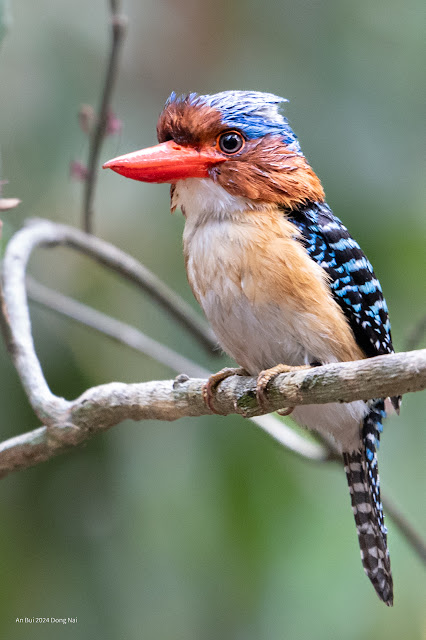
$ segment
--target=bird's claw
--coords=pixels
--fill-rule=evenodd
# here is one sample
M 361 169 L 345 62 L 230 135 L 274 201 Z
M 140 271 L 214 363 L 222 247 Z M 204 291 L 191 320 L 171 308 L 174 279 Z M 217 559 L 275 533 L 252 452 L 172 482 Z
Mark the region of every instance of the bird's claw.
M 226 367 L 218 372 L 210 376 L 206 383 L 202 386 L 202 394 L 204 402 L 209 409 L 214 413 L 220 415 L 220 412 L 217 411 L 214 406 L 214 399 L 216 390 L 219 384 L 228 377 L 235 375 L 246 376 L 250 374 L 243 368 L 234 368 Z
M 290 415 L 293 411 L 295 407 L 285 407 L 281 409 L 279 409 L 275 412 L 279 415 L 284 417 Z
M 266 389 L 270 381 L 280 374 L 310 368 L 308 365 L 296 366 L 291 366 L 283 364 L 279 364 L 271 368 L 261 371 L 258 376 L 256 387 L 256 397 L 261 409 L 266 410 L 267 406 Z M 294 408 L 295 407 L 285 407 L 278 410 L 277 413 L 282 416 L 286 416 L 291 414 Z

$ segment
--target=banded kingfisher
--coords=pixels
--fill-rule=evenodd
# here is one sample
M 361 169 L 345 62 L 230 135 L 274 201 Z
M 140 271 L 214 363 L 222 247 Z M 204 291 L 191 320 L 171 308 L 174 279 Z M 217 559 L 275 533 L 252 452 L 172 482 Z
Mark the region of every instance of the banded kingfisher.
M 257 395 L 262 403 L 267 383 L 277 374 L 292 368 L 355 360 L 393 352 L 388 311 L 379 281 L 359 245 L 327 205 L 321 182 L 304 157 L 297 138 L 279 107 L 286 100 L 273 94 L 251 91 L 226 91 L 212 95 L 191 94 L 180 96 L 172 93 L 158 119 L 158 145 L 112 159 L 103 166 L 129 178 L 147 182 L 171 184 L 171 211 L 179 207 L 186 219 L 183 240 L 187 278 L 224 351 L 240 365 L 240 369 L 226 369 L 210 378 L 204 390 L 206 403 L 214 411 L 214 388 L 229 374 L 258 376 Z M 381 498 L 376 452 L 386 411 L 399 410 L 400 397 L 343 403 L 299 406 L 285 410 L 301 425 L 333 437 L 343 457 L 364 569 L 379 597 L 390 607 L 393 603 L 393 584 Z

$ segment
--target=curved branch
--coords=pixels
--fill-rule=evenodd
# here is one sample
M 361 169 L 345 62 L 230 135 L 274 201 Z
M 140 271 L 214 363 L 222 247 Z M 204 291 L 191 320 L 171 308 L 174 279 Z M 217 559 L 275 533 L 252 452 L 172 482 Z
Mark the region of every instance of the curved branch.
M 32 235 L 26 234 L 19 245 L 11 240 L 7 248 L 3 263 L 1 298 L 2 312 L 0 319 L 6 344 L 18 373 L 27 396 L 33 409 L 41 421 L 50 424 L 58 419 L 67 408 L 68 404 L 65 400 L 54 395 L 50 390 L 46 381 L 35 351 L 25 289 L 25 271 L 34 241 Z
M 173 315 L 185 330 L 189 331 L 210 354 L 214 354 L 217 347 L 217 341 L 213 333 L 198 314 L 172 290 L 142 264 L 113 245 L 96 237 L 69 226 L 54 223 L 50 221 L 33 219 L 26 222 L 26 226 L 14 235 L 7 248 L 7 253 L 16 255 L 16 260 L 27 262 L 30 254 L 38 246 L 50 247 L 61 246 L 69 247 L 82 253 L 103 266 L 115 272 L 145 292 L 167 312 Z M 7 262 L 5 257 L 3 271 L 7 278 L 9 271 L 13 271 L 13 258 Z M 21 289 L 26 287 L 23 282 Z

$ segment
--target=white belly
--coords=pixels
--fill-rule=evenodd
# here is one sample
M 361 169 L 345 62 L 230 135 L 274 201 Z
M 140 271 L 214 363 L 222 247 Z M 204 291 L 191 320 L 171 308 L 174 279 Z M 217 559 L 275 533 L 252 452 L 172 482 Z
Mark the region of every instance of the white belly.
M 264 369 L 270 368 L 281 362 L 294 366 L 324 361 L 324 349 L 320 344 L 316 350 L 315 340 L 308 335 L 306 314 L 297 313 L 286 307 L 285 302 L 280 305 L 272 304 L 252 305 L 242 291 L 230 291 L 226 276 L 223 279 L 222 293 L 220 295 L 211 289 L 200 297 L 200 303 L 223 349 L 251 374 L 255 375 Z M 326 361 L 335 361 L 331 353 Z
M 306 340 L 306 318 L 301 314 L 296 315 L 284 305 L 278 307 L 274 305 L 253 308 L 244 295 L 235 295 L 231 305 L 223 303 L 223 297 L 216 295 L 213 291 L 209 291 L 200 302 L 223 349 L 252 375 L 257 375 L 261 370 L 270 368 L 280 363 L 294 366 L 316 362 L 335 362 L 336 358 L 331 354 L 324 359 L 324 350 L 319 343 L 317 349 L 314 340 Z M 359 426 L 367 411 L 367 404 L 361 401 L 351 403 L 332 403 L 324 405 L 307 405 L 295 407 L 291 417 L 299 424 L 313 430 L 332 435 L 342 451 L 352 451 L 359 446 Z

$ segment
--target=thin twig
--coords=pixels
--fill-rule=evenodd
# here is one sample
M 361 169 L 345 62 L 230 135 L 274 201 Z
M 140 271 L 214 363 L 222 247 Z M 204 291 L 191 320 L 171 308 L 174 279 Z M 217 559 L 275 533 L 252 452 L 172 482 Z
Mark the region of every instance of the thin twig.
M 385 512 L 392 520 L 418 555 L 425 565 L 426 563 L 426 541 L 421 538 L 421 537 L 395 504 L 393 500 L 392 500 L 382 492 L 382 501 Z
M 111 22 L 111 48 L 105 78 L 100 107 L 97 116 L 95 128 L 91 136 L 87 173 L 85 181 L 83 212 L 83 228 L 88 233 L 93 233 L 93 200 L 99 162 L 99 156 L 102 143 L 105 136 L 112 93 L 117 76 L 120 47 L 126 31 L 127 22 L 127 18 L 119 13 L 120 3 L 118 0 L 110 0 Z
M 426 315 L 420 319 L 412 329 L 408 337 L 405 342 L 405 350 L 409 351 L 417 348 L 426 335 Z
M 3 39 L 7 32 L 10 27 L 12 20 L 10 4 L 8 0 L 3 0 L 0 4 L 0 48 Z
M 32 278 L 27 276 L 27 292 L 30 300 L 42 306 L 50 309 L 77 322 L 93 329 L 107 336 L 115 341 L 125 345 L 151 358 L 178 373 L 183 372 L 193 376 L 207 377 L 210 373 L 206 369 L 149 337 L 139 330 L 129 325 L 49 288 L 39 283 Z

